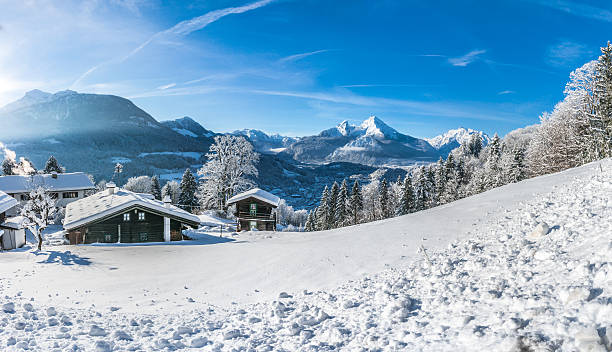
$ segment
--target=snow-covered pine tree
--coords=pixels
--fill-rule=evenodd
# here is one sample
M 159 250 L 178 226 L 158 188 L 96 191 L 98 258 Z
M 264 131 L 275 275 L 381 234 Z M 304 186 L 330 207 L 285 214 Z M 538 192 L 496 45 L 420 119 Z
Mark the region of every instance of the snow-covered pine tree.
M 38 243 L 38 250 L 42 250 L 42 232 L 49 224 L 49 219 L 52 219 L 57 210 L 55 200 L 50 197 L 47 189 L 41 186 L 39 186 L 30 191 L 28 200 L 21 210 L 21 215 L 27 219 L 26 227 L 37 237 Z
M 427 203 L 427 172 L 425 166 L 421 166 L 416 176 L 415 189 L 416 193 L 415 202 L 415 210 L 420 211 L 426 209 Z
M 596 75 L 594 91 L 596 99 L 596 106 L 595 113 L 591 117 L 591 125 L 595 133 L 595 143 L 598 153 L 597 158 L 600 159 L 612 156 L 612 44 L 608 41 L 607 45 L 601 48 L 602 55 L 598 58 L 596 68 Z
M 482 138 L 479 133 L 474 133 L 476 134 L 472 134 L 468 143 L 468 150 L 470 154 L 476 157 L 478 157 L 482 149 Z
M 426 208 L 430 208 L 434 207 L 438 205 L 438 200 L 435 194 L 436 184 L 434 165 L 430 165 L 426 170 L 426 197 L 427 195 Z
M 414 191 L 412 183 L 412 179 L 410 175 L 407 174 L 404 179 L 404 181 L 402 186 L 402 190 L 399 211 L 399 215 L 405 215 L 414 212 L 415 208 L 415 198 Z
M 398 176 L 395 182 L 391 182 L 389 186 L 389 207 L 390 217 L 398 216 L 401 211 L 401 203 L 403 183 L 401 175 Z
M 442 198 L 445 191 L 446 184 L 447 180 L 447 172 L 445 167 L 445 163 L 442 157 L 440 157 L 437 163 L 433 166 L 435 169 L 435 186 L 432 195 L 434 199 L 434 203 L 438 203 Z M 450 158 L 450 153 L 449 156 Z
M 161 193 L 162 191 L 162 199 L 167 195 L 171 197 L 172 204 L 177 204 L 179 200 L 180 192 L 180 185 L 175 181 L 168 181 L 163 187 Z
M 158 200 L 162 200 L 162 194 L 158 176 L 154 175 L 151 179 L 151 189 L 150 193 L 154 196 L 154 198 Z
M 181 191 L 178 202 L 178 206 L 185 210 L 192 212 L 194 211 L 198 204 L 198 202 L 196 198 L 197 184 L 195 177 L 189 168 L 184 172 L 180 185 L 180 189 Z
M 321 199 L 319 205 L 316 210 L 316 230 L 326 230 L 331 228 L 330 223 L 331 214 L 330 207 L 330 192 L 328 186 L 326 185 L 322 194 Z
M 482 184 L 483 188 L 483 191 L 494 188 L 500 186 L 502 182 L 500 181 L 501 171 L 500 163 L 501 157 L 501 143 L 500 139 L 496 133 L 485 150 L 487 151 L 486 160 L 484 167 L 484 179 Z
M 449 154 L 445 162 L 443 167 L 444 171 L 443 171 L 445 182 L 445 186 L 440 199 L 440 204 L 445 204 L 453 201 L 458 199 L 458 193 L 459 183 L 457 175 L 457 168 L 454 159 L 453 154 Z
M 359 184 L 358 180 L 355 180 L 354 184 L 353 184 L 350 196 L 348 203 L 349 203 L 348 208 L 350 212 L 350 218 L 351 224 L 355 225 L 359 223 L 359 216 L 363 206 L 363 198 L 361 192 L 361 188 Z
M 7 158 L 5 158 L 2 164 L 2 169 L 3 175 L 7 176 L 11 175 L 15 175 L 15 170 L 17 167 L 17 165 L 14 160 Z
M 305 224 L 304 231 L 308 232 L 315 231 L 315 221 L 313 215 L 313 210 L 309 211 L 307 219 Z
M 53 172 L 60 173 L 64 172 L 64 168 L 60 166 L 56 158 L 55 158 L 52 154 L 47 161 L 43 170 L 44 173 L 49 174 Z
M 329 202 L 330 216 L 330 228 L 335 228 L 336 226 L 336 215 L 335 213 L 338 200 L 339 193 L 339 189 L 340 189 L 339 185 L 335 180 L 330 190 Z
M 336 201 L 336 205 L 334 214 L 335 218 L 335 227 L 341 227 L 347 225 L 347 210 L 348 192 L 348 188 L 347 181 L 348 180 L 344 179 L 340 187 Z
M 526 178 L 526 170 L 524 160 L 525 157 L 523 149 L 516 147 L 512 152 L 512 158 L 508 169 L 505 173 L 507 174 L 508 180 L 509 182 L 514 183 L 518 182 Z
M 385 219 L 391 217 L 390 209 L 389 204 L 389 187 L 386 178 L 383 178 L 380 185 L 379 190 L 379 194 L 380 212 L 381 218 Z

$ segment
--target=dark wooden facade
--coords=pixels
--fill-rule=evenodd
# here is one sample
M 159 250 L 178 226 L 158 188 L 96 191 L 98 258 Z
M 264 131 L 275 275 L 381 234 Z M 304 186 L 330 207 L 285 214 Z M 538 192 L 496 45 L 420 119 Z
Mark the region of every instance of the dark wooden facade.
M 164 215 L 139 207 L 130 208 L 70 231 L 69 230 L 68 236 L 70 244 L 93 243 L 128 243 L 151 242 L 164 242 Z M 179 240 L 183 240 L 182 235 L 183 223 L 176 219 L 170 218 L 170 232 L 172 241 Z M 125 216 L 124 214 L 129 214 L 129 221 Z
M 254 197 L 250 197 L 236 202 L 236 211 L 234 215 L 237 217 L 237 231 L 246 231 L 251 229 L 254 227 L 260 231 L 276 231 L 276 215 L 274 211 L 275 207 Z

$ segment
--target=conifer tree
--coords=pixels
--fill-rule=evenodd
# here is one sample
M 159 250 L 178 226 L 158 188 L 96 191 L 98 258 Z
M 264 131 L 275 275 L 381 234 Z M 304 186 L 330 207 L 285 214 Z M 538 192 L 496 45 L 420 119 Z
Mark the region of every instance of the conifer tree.
M 304 230 L 307 232 L 315 231 L 315 222 L 313 214 L 314 213 L 311 209 L 311 211 L 309 211 L 308 216 L 306 221 Z
M 54 156 L 51 155 L 45 164 L 44 173 L 49 174 L 53 172 L 59 173 L 63 173 L 63 169 L 59 164 L 57 160 Z
M 380 212 L 381 218 L 385 219 L 390 217 L 391 216 L 389 206 L 389 189 L 388 184 L 386 178 L 382 179 L 380 187 L 379 192 Z
M 330 194 L 328 186 L 325 186 L 324 190 L 322 194 L 319 206 L 316 211 L 316 226 L 317 230 L 326 230 L 330 228 Z
M 416 183 L 416 193 L 415 206 L 415 210 L 418 211 L 426 209 L 428 200 L 427 172 L 425 166 L 421 166 L 419 170 L 418 177 Z
M 436 203 L 442 198 L 445 188 L 447 180 L 447 175 L 444 161 L 441 156 L 435 166 L 435 187 L 432 194 L 434 199 L 434 203 Z M 450 153 L 449 156 L 450 158 Z
M 363 206 L 363 198 L 361 192 L 361 188 L 357 179 L 355 181 L 352 187 L 349 203 L 349 208 L 351 220 L 352 224 L 354 225 L 359 223 L 359 214 Z
M 431 166 L 426 169 L 426 182 L 425 187 L 426 193 L 426 207 L 428 208 L 435 207 L 438 203 L 438 199 L 435 194 L 436 184 L 434 166 Z
M 482 137 L 477 133 L 473 134 L 472 134 L 468 143 L 468 150 L 470 154 L 476 157 L 478 157 L 482 149 Z
M 484 190 L 492 189 L 501 185 L 501 170 L 500 166 L 501 152 L 501 143 L 500 139 L 496 133 L 486 149 L 487 155 L 484 170 L 484 179 L 482 185 Z
M 335 213 L 337 205 L 339 193 L 339 186 L 338 184 L 335 180 L 331 188 L 329 198 L 329 212 L 330 210 L 329 227 L 331 228 L 335 228 L 336 226 L 336 220 L 335 222 L 336 217 Z
M 415 208 L 415 198 L 413 186 L 411 177 L 407 174 L 405 177 L 403 182 L 401 196 L 399 210 L 399 215 L 405 215 L 413 212 Z
M 161 189 L 159 181 L 159 177 L 156 175 L 154 175 L 151 180 L 151 193 L 154 197 L 154 198 L 158 200 L 162 200 L 162 196 Z
M 185 210 L 192 212 L 198 204 L 196 197 L 196 193 L 198 186 L 195 177 L 189 168 L 185 170 L 187 171 L 184 172 L 180 186 L 181 193 L 179 197 L 179 207 Z
M 600 159 L 612 156 L 612 45 L 609 41 L 606 47 L 601 48 L 602 55 L 598 58 L 596 66 L 596 73 L 594 93 L 597 103 L 595 108 L 595 112 L 590 118 L 594 136 L 594 142 L 598 159 Z
M 344 179 L 340 187 L 336 201 L 335 214 L 335 227 L 341 227 L 346 225 L 347 211 L 348 191 L 348 187 L 346 179 Z
M 508 181 L 512 183 L 518 182 L 526 178 L 526 170 L 524 161 L 525 157 L 523 149 L 519 148 L 514 148 L 512 158 L 508 172 Z
M 15 169 L 17 168 L 17 164 L 12 160 L 7 158 L 3 161 L 2 165 L 2 169 L 3 175 L 7 176 L 16 174 L 15 173 Z

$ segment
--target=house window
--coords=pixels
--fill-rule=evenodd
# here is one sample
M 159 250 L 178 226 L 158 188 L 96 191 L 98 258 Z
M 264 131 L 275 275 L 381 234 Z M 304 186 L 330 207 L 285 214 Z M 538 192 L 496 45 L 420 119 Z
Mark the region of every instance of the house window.
M 78 192 L 63 192 L 62 197 L 66 199 L 67 198 L 78 198 Z
M 144 221 L 145 219 L 145 213 L 143 212 L 139 212 L 138 215 L 138 220 L 140 221 Z
M 250 215 L 255 216 L 256 216 L 257 212 L 257 204 L 255 203 L 251 203 L 250 206 Z
M 52 192 L 50 193 L 49 194 L 50 198 L 53 199 L 58 199 L 59 194 L 56 192 Z
M 112 238 L 112 235 L 110 234 L 105 234 L 104 237 L 105 242 L 111 242 Z
M 148 240 L 148 234 L 146 233 L 140 233 L 139 236 L 140 241 L 143 242 Z
M 257 228 L 257 222 L 255 221 L 250 221 L 250 230 L 258 229 Z
M 123 213 L 123 221 L 130 221 L 130 215 L 129 213 L 125 213 L 124 215 Z
M 20 197 L 22 201 L 26 201 L 30 199 L 29 195 L 27 194 L 24 194 L 20 195 Z

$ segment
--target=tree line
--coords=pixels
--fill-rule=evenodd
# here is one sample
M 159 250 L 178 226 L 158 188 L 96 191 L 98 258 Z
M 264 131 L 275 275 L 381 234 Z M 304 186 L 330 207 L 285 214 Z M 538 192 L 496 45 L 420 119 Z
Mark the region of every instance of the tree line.
M 362 187 L 356 179 L 349 191 L 348 180 L 325 187 L 318 206 L 308 214 L 305 229 L 309 231 L 325 230 L 407 214 L 437 206 L 528 178 L 560 171 L 612 156 L 612 46 L 609 41 L 601 50 L 601 56 L 572 72 L 564 91 L 565 98 L 556 105 L 552 112 L 541 117 L 539 124 L 513 131 L 502 139 L 495 135 L 488 145 L 484 146 L 482 136 L 474 134 L 445 158 L 440 158 L 437 163 L 412 168 L 404 179 L 398 179 L 392 182 L 383 177 L 384 170 L 380 170 L 370 175 L 370 182 Z

